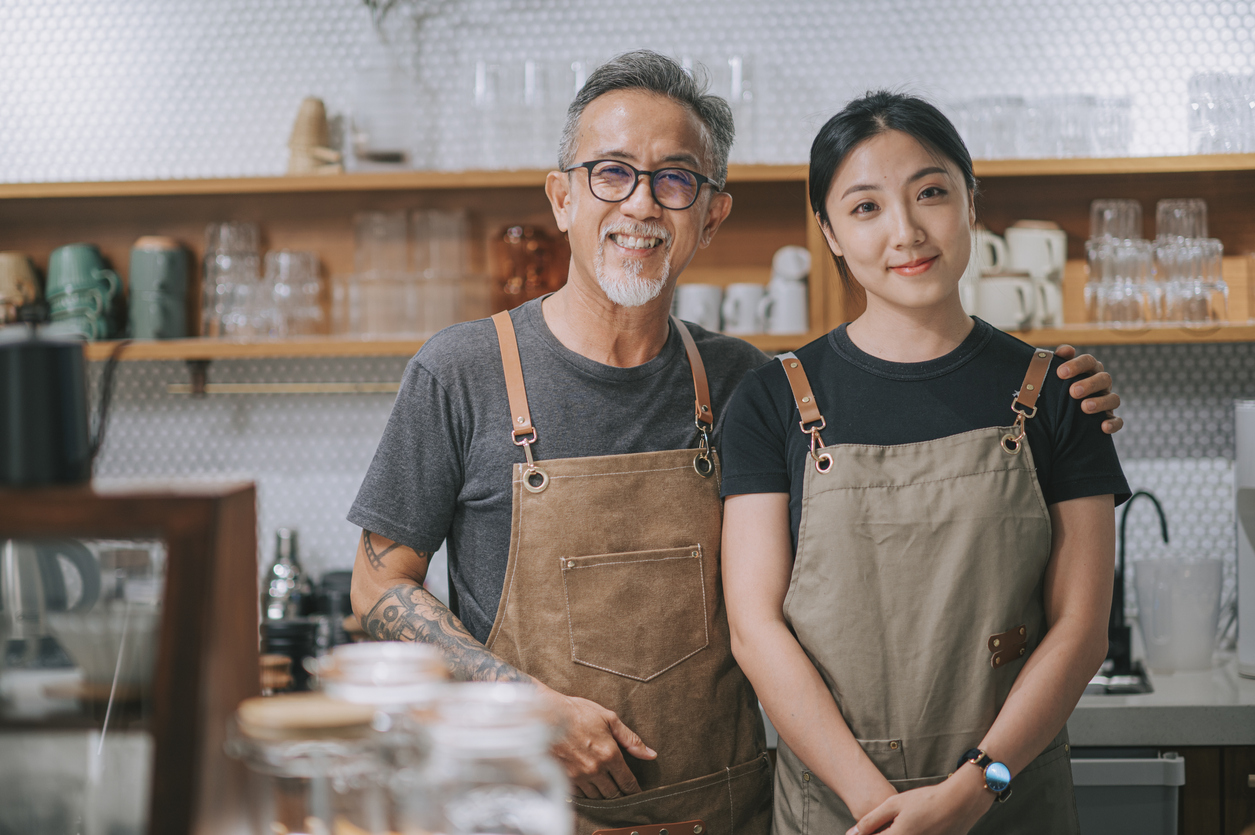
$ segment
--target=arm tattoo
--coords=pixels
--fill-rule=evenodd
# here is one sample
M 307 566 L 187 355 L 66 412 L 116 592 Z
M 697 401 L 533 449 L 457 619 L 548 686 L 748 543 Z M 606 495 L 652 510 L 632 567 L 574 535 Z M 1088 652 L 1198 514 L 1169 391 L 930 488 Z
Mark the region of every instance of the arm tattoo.
M 372 541 L 374 534 L 368 531 L 363 531 L 363 546 L 368 560 L 372 568 L 377 570 L 383 568 L 383 559 L 386 555 L 400 546 L 400 544 L 395 542 L 386 548 L 381 552 L 377 552 Z M 418 556 L 426 560 L 430 560 L 431 554 L 424 552 L 416 552 Z
M 395 586 L 386 592 L 363 619 L 363 625 L 369 634 L 378 640 L 416 641 L 432 645 L 443 654 L 455 679 L 471 681 L 505 681 L 530 682 L 531 678 L 495 656 L 473 637 L 447 607 L 420 586 L 408 583 Z

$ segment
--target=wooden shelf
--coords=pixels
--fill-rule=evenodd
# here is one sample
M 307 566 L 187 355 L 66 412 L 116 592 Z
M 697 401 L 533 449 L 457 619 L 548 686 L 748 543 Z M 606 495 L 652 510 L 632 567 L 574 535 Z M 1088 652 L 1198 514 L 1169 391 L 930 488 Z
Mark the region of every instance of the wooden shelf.
M 120 181 L 0 184 L 0 199 L 228 195 L 369 191 L 412 191 L 493 188 L 542 188 L 549 170 L 523 169 L 502 171 L 462 171 L 458 172 L 405 170 L 394 172 L 351 173 L 320 176 L 287 176 L 139 181 Z M 734 165 L 729 168 L 729 183 L 766 182 L 806 182 L 807 166 L 803 165 Z
M 226 195 L 370 191 L 414 191 L 495 188 L 537 188 L 543 186 L 548 169 L 525 169 L 501 171 L 434 171 L 360 172 L 321 176 L 277 176 L 230 178 L 0 184 L 0 199 Z M 1087 175 L 1187 173 L 1255 170 L 1255 154 L 1222 154 L 1154 157 L 977 160 L 974 164 L 978 178 Z M 807 182 L 807 165 L 742 164 L 729 166 L 729 183 L 774 182 Z
M 1255 341 L 1255 323 L 1231 323 L 1206 327 L 1175 327 L 1161 326 L 1136 328 L 1096 327 L 1092 325 L 1079 325 L 1012 333 L 1017 337 L 1037 347 L 1052 348 L 1058 344 L 1087 345 L 1204 344 Z
M 120 358 L 124 361 L 159 360 L 197 360 L 324 357 L 381 356 L 413 356 L 424 343 L 424 339 L 368 339 L 329 336 L 297 338 L 282 340 L 237 340 L 202 338 L 134 341 L 126 348 Z M 750 335 L 742 338 L 769 353 L 796 349 L 822 335 L 822 331 L 794 336 Z M 109 340 L 85 343 L 84 351 L 87 361 L 107 360 L 119 341 Z
M 978 160 L 973 163 L 977 178 L 1132 174 L 1168 174 L 1255 170 L 1255 154 L 1217 154 L 1213 155 L 1188 155 L 1156 157 L 1026 159 Z

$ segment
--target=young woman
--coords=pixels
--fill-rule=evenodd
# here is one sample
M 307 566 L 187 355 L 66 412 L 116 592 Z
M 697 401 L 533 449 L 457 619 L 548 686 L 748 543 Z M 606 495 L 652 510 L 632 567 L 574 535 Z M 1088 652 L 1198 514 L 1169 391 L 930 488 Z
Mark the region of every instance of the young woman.
M 1054 374 L 1058 361 L 964 313 L 956 288 L 970 257 L 976 183 L 969 154 L 948 119 L 922 99 L 882 92 L 854 101 L 824 126 L 811 147 L 811 205 L 844 279 L 866 290 L 866 310 L 856 320 L 748 375 L 729 405 L 724 432 L 724 580 L 735 655 L 780 735 L 775 804 L 775 833 L 1065 833 L 1077 831 L 1065 722 L 1107 652 L 1106 629 L 1113 580 L 1114 504 L 1129 495 L 1111 440 Z

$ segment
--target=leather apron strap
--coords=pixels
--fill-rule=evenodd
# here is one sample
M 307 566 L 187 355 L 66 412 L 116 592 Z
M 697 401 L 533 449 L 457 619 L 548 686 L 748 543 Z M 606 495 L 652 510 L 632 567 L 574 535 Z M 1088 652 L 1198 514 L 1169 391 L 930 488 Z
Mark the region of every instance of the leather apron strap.
M 491 317 L 498 336 L 511 414 L 512 435 L 517 444 L 521 436 L 531 435 L 530 443 L 536 441 L 536 433 L 531 421 L 516 337 L 509 311 L 501 311 Z
M 1044 349 L 1035 349 L 1034 355 L 1029 365 L 1020 389 L 1016 394 L 1014 402 L 1030 412 L 1026 417 L 1032 417 L 1054 353 Z
M 807 376 L 800 362 L 792 352 L 786 352 L 777 357 L 785 371 L 800 417 L 799 425 L 802 432 L 810 436 L 810 455 L 818 472 L 825 473 L 830 470 L 833 459 L 829 453 L 822 452 L 824 445 L 820 433 L 827 425 L 819 409 Z
M 536 442 L 536 431 L 531 419 L 517 342 L 512 320 L 508 311 L 501 311 L 491 317 L 498 336 L 511 414 L 512 435 L 516 444 L 525 445 Z M 679 319 L 673 316 L 671 320 L 679 333 L 689 362 L 695 390 L 695 421 L 705 437 L 713 425 L 713 410 L 711 404 L 708 381 L 701 355 L 689 330 Z M 530 439 L 519 440 L 530 434 Z

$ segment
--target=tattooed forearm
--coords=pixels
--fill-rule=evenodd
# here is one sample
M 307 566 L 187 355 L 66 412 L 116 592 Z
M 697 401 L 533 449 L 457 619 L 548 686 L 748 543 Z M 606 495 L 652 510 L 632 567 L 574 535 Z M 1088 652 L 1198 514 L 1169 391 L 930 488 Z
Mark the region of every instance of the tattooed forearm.
M 389 589 L 363 619 L 363 625 L 369 634 L 378 640 L 416 641 L 433 645 L 444 655 L 455 679 L 472 681 L 531 681 L 530 677 L 496 657 L 473 637 L 447 607 L 419 585 L 403 584 Z
M 385 547 L 382 551 L 378 551 L 373 541 L 375 534 L 364 530 L 362 537 L 363 548 L 370 566 L 377 570 L 383 567 L 383 558 L 389 553 L 401 546 L 395 542 Z M 416 552 L 419 557 L 426 561 L 430 560 L 431 554 L 424 552 Z

